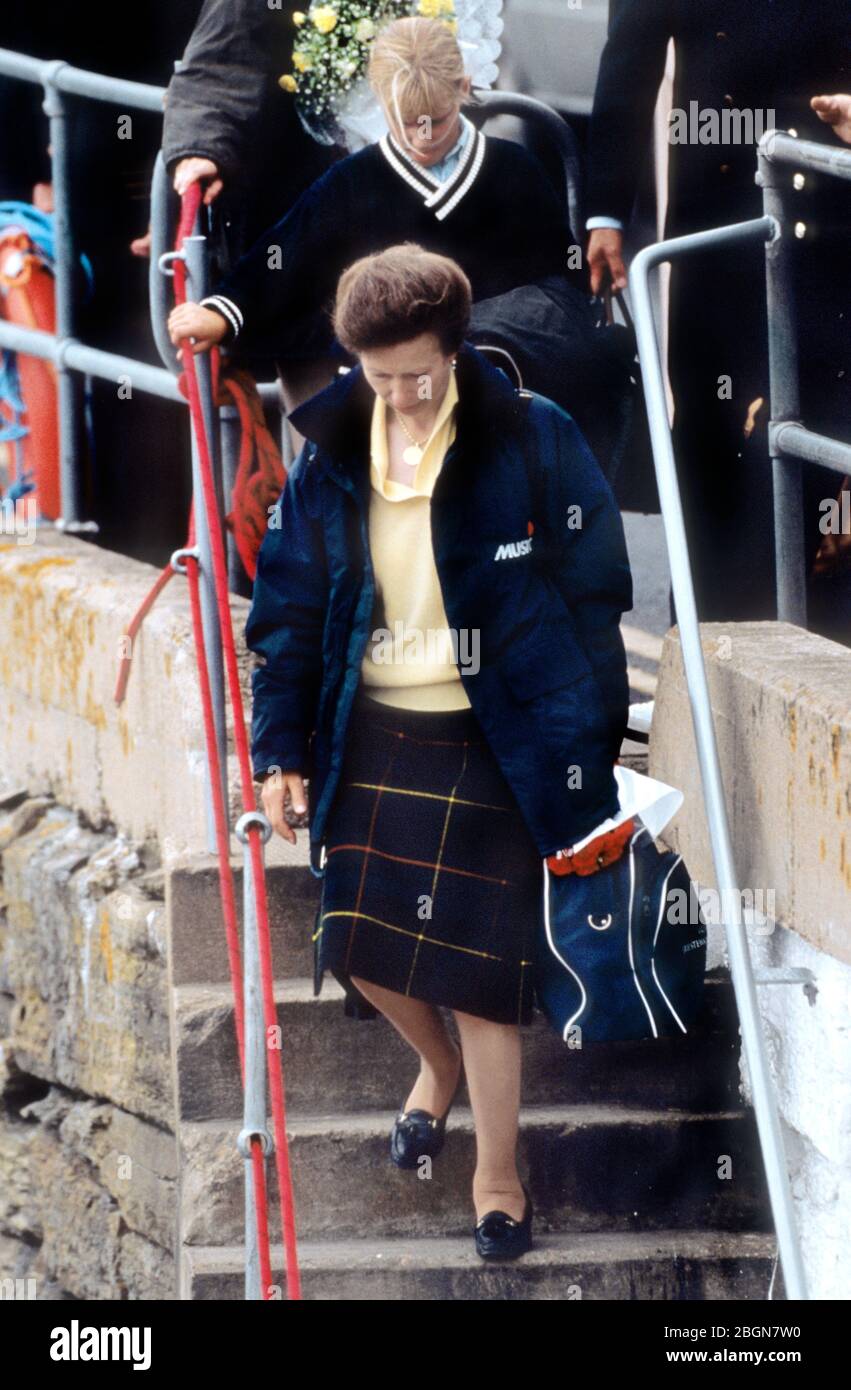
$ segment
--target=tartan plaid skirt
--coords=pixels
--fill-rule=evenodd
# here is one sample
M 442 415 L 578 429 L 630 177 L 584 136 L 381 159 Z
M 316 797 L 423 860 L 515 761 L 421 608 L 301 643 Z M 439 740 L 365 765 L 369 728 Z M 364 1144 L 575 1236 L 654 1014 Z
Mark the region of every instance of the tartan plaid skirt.
M 314 994 L 318 996 L 327 969 L 346 990 L 345 1013 L 356 1018 L 375 1018 L 376 1010 L 351 983 L 352 975 L 408 996 L 498 1022 L 528 1024 L 534 1017 L 536 921 L 542 909 L 543 863 L 513 795 L 472 711 L 421 711 L 389 706 L 369 698 L 360 686 L 353 710 L 340 780 L 327 825 L 325 870 L 314 936 Z

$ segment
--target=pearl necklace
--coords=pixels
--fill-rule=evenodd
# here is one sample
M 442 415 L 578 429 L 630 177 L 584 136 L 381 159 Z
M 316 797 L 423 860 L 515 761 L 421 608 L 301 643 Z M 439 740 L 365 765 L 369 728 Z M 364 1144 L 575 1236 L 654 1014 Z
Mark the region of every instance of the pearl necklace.
M 399 412 L 395 411 L 396 418 L 407 438 L 411 441 L 410 445 L 403 450 L 402 459 L 408 466 L 415 468 L 422 458 L 424 446 L 427 440 L 419 444 L 407 427 Z

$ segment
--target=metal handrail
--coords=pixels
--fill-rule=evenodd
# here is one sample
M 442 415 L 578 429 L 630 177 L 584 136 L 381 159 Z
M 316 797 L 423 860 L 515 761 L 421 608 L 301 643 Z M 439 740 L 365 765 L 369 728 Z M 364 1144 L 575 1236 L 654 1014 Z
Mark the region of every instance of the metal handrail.
M 172 253 L 173 247 L 168 233 L 173 221 L 171 210 L 173 192 L 161 149 L 157 154 L 151 182 L 150 231 L 151 238 L 148 283 L 149 295 L 149 316 L 152 334 L 157 351 L 165 367 L 176 375 L 180 373 L 178 358 L 167 331 L 167 320 L 170 308 L 168 268 L 163 259 Z
M 187 406 L 171 371 L 83 344 L 73 337 L 75 246 L 69 212 L 71 170 L 66 134 L 65 94 L 161 113 L 165 89 L 117 79 L 77 69 L 60 60 L 45 61 L 0 48 L 0 75 L 45 87 L 44 108 L 50 123 L 50 153 L 54 206 L 56 330 L 53 334 L 0 321 L 0 347 L 52 361 L 56 367 L 60 442 L 61 515 L 56 525 L 65 530 L 85 529 L 78 512 L 77 442 L 78 408 L 71 372 L 85 373 L 111 382 L 128 381 L 133 389 Z M 208 539 L 204 534 L 204 508 L 197 507 L 196 517 L 202 554 L 199 571 L 205 650 L 212 681 L 219 754 L 227 806 L 227 743 L 221 644 Z M 216 416 L 207 366 L 200 371 L 200 388 L 211 439 L 217 442 Z M 192 253 L 189 275 L 195 279 L 201 298 L 206 267 L 202 246 Z M 217 852 L 209 767 L 206 790 L 208 849 Z M 197 461 L 193 446 L 194 497 L 198 497 Z
M 780 221 L 770 215 L 748 223 L 660 243 L 641 251 L 632 264 L 635 321 L 655 463 L 715 865 L 725 907 L 725 924 L 745 1052 L 752 1080 L 755 1108 L 788 1297 L 807 1298 L 776 1106 L 759 1022 L 754 983 L 743 924 L 699 632 L 648 281 L 649 272 L 664 261 L 707 247 L 770 237 L 776 246 Z M 72 291 L 74 248 L 68 210 L 69 158 L 65 132 L 65 94 L 161 112 L 164 89 L 89 73 L 59 61 L 45 61 L 0 49 L 0 75 L 43 85 L 49 119 L 55 214 L 57 329 L 55 335 L 0 322 L 0 345 L 55 362 L 59 384 L 63 526 L 70 529 L 79 521 L 74 447 L 77 418 L 70 371 L 85 371 L 110 381 L 128 375 L 137 389 L 185 404 L 173 376 L 173 358 L 162 334 L 156 341 L 166 369 L 93 348 L 74 340 Z M 579 157 L 572 129 L 544 103 L 514 93 L 478 93 L 485 118 L 501 113 L 534 118 L 549 128 L 561 156 L 572 229 L 580 235 Z M 802 430 L 793 411 L 778 417 L 773 408 L 775 464 L 836 444 Z M 160 159 L 154 185 L 155 239 L 166 218 L 165 173 Z M 810 166 L 851 178 L 851 155 L 831 151 Z M 203 237 L 187 249 L 188 269 L 201 284 L 205 272 Z M 775 353 L 772 381 L 772 407 L 793 378 Z M 199 567 L 205 611 L 215 604 L 211 567 L 203 557 Z M 227 767 L 222 688 L 216 691 L 217 733 L 223 770 Z M 211 672 L 222 660 L 205 612 L 204 637 Z M 216 419 L 208 374 L 200 374 L 208 422 Z M 839 445 L 831 466 L 845 467 L 847 446 Z M 786 158 L 785 146 L 778 143 L 776 156 L 763 151 L 764 137 L 759 158 Z M 805 144 L 794 141 L 795 163 L 804 163 Z M 207 781 L 208 827 L 212 820 L 212 799 Z M 245 989 L 257 995 L 253 974 Z M 769 196 L 780 196 L 771 183 Z M 210 850 L 216 852 L 210 829 Z
M 783 166 L 812 170 L 851 181 L 851 150 L 798 139 L 772 128 L 759 141 L 757 182 L 762 188 L 764 213 L 774 217 L 782 232 L 766 250 L 766 279 L 770 392 L 769 448 L 772 464 L 775 529 L 776 581 L 778 619 L 807 627 L 805 556 L 801 517 L 803 513 L 801 462 L 811 462 L 841 473 L 851 473 L 851 444 L 806 431 L 800 420 L 799 367 L 790 236 L 785 232 L 785 215 L 789 184 L 778 175 Z
M 68 111 L 66 97 L 71 95 L 147 111 L 162 112 L 165 88 L 117 79 L 73 67 L 62 60 L 45 60 L 0 48 L 0 75 L 44 87 L 44 110 L 49 120 L 51 172 L 54 207 L 56 338 L 65 345 L 74 342 L 74 269 L 76 262 L 69 201 L 70 157 L 66 129 Z M 81 529 L 76 445 L 80 421 L 79 403 L 71 375 L 73 356 L 67 349 L 56 355 L 59 424 L 61 517 L 58 524 L 68 530 Z M 8 325 L 0 324 L 0 346 L 12 346 L 7 335 Z
M 176 361 L 165 331 L 165 311 L 155 323 L 155 339 L 165 367 L 161 368 L 85 345 L 73 339 L 72 270 L 75 258 L 68 197 L 71 174 L 65 128 L 64 93 L 160 112 L 164 89 L 123 81 L 76 69 L 60 61 L 46 62 L 0 49 L 0 74 L 45 86 L 45 110 L 50 119 L 51 163 L 54 196 L 55 266 L 57 325 L 55 334 L 0 322 L 0 347 L 52 361 L 57 368 L 61 459 L 61 525 L 65 530 L 78 528 L 76 460 L 76 406 L 70 373 L 78 370 L 110 381 L 129 380 L 134 389 L 188 406 L 175 377 Z M 259 1133 L 265 1155 L 272 1146 L 265 1118 L 265 1040 L 252 858 L 249 851 L 248 826 L 261 824 L 264 842 L 272 832 L 265 816 L 256 811 L 242 816 L 235 829 L 243 848 L 245 950 L 243 968 L 246 1033 L 246 1069 L 243 1128 L 235 1143 L 245 1158 L 246 1206 L 246 1298 L 262 1299 L 258 1240 L 255 1221 L 251 1139 Z M 211 540 L 203 501 L 198 446 L 192 433 L 192 464 L 196 544 L 204 646 L 209 675 L 224 807 L 228 807 L 227 738 L 222 644 L 212 565 Z M 216 489 L 221 494 L 218 415 L 213 398 L 209 359 L 198 358 L 196 367 L 203 414 L 211 451 Z M 208 261 L 205 237 L 196 235 L 183 241 L 188 282 L 197 300 L 207 292 Z M 153 237 L 158 243 L 168 236 L 168 182 L 159 156 L 152 193 Z M 207 758 L 205 794 L 208 850 L 217 853 L 210 762 Z M 164 284 L 157 257 L 151 272 Z M 159 309 L 166 311 L 165 292 L 156 298 Z M 173 567 L 180 570 L 178 557 L 187 552 L 178 550 L 172 558 Z M 219 498 L 219 516 L 225 514 Z
M 44 108 L 50 120 L 50 153 L 54 203 L 56 330 L 53 334 L 0 321 L 0 347 L 52 361 L 57 369 L 61 483 L 61 516 L 57 524 L 64 530 L 83 529 L 78 510 L 77 443 L 78 409 L 71 373 L 76 371 L 114 382 L 129 381 L 133 389 L 187 406 L 174 377 L 175 356 L 164 357 L 168 370 L 83 344 L 74 338 L 73 270 L 76 252 L 69 213 L 70 163 L 65 131 L 66 113 L 64 94 L 161 113 L 165 89 L 77 69 L 60 60 L 45 61 L 0 48 L 0 75 L 44 86 Z M 195 517 L 200 553 L 199 575 L 205 650 L 211 681 L 224 796 L 227 805 L 227 743 L 221 639 L 204 509 L 198 506 Z M 218 421 L 212 397 L 209 363 L 199 362 L 199 386 L 215 460 L 218 464 Z M 188 275 L 195 283 L 198 299 L 204 296 L 207 270 L 203 244 L 193 237 L 187 249 Z M 215 822 L 208 767 L 206 807 L 209 851 L 216 852 Z M 167 200 L 161 197 L 157 210 L 157 234 L 167 235 Z M 193 439 L 193 496 L 200 497 L 197 455 Z
M 72 95 L 162 113 L 165 88 L 154 85 L 121 79 L 76 68 L 62 60 L 44 60 L 6 49 L 0 48 L 0 74 L 46 87 Z
M 759 240 L 765 242 L 770 382 L 769 444 L 775 478 L 777 597 L 780 620 L 805 620 L 804 565 L 801 531 L 801 459 L 843 471 L 851 467 L 851 445 L 808 432 L 799 421 L 797 349 L 790 261 L 783 215 L 784 190 L 771 165 L 783 162 L 851 179 L 851 152 L 792 138 L 783 132 L 767 131 L 758 146 L 758 179 L 763 191 L 764 217 L 658 242 L 638 253 L 630 267 L 635 327 L 674 596 L 713 861 L 723 905 L 722 916 L 754 1108 L 787 1297 L 806 1301 L 808 1296 L 777 1103 L 765 1047 L 738 886 L 702 646 L 665 393 L 648 276 L 660 265 L 705 250 Z

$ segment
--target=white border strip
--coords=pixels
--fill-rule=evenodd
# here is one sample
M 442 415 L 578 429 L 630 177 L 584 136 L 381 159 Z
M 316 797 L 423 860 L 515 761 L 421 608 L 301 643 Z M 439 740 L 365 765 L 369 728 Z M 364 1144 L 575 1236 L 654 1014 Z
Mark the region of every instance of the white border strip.
M 477 176 L 484 158 L 485 150 L 485 136 L 480 130 L 477 134 L 477 149 L 475 158 L 467 176 L 446 204 L 434 214 L 439 220 L 443 220 L 454 208 L 469 189 Z
M 236 337 L 244 326 L 244 318 L 238 306 L 232 301 L 221 295 L 208 296 L 200 302 L 200 307 L 210 307 L 218 310 L 227 318 Z

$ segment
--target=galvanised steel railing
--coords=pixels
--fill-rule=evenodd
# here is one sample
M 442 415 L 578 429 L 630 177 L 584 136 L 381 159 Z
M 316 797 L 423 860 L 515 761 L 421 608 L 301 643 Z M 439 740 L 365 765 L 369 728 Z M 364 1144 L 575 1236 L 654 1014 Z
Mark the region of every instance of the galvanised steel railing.
M 701 642 L 658 343 L 651 299 L 650 276 L 661 264 L 702 252 L 757 241 L 765 243 L 770 381 L 769 446 L 773 464 L 778 620 L 806 625 L 806 610 L 800 462 L 811 461 L 842 473 L 851 472 L 851 445 L 806 430 L 800 419 L 797 340 L 791 261 L 791 232 L 785 206 L 787 186 L 778 174 L 782 166 L 811 169 L 851 180 L 851 151 L 809 142 L 772 129 L 759 140 L 757 181 L 763 189 L 764 217 L 672 239 L 645 248 L 634 258 L 630 271 L 635 323 L 652 446 L 714 865 L 723 908 L 723 920 L 760 1143 L 788 1299 L 808 1298 L 776 1100 L 758 1012 L 756 983 L 812 985 L 813 975 L 807 970 L 753 971 L 742 913 Z
M 772 130 L 759 143 L 759 168 L 767 215 L 752 221 L 663 242 L 640 251 L 631 266 L 636 328 L 652 444 L 714 860 L 725 913 L 724 922 L 761 1146 L 788 1298 L 807 1297 L 776 1104 L 760 1026 L 755 986 L 741 911 L 698 624 L 649 286 L 649 274 L 663 262 L 708 248 L 755 240 L 766 241 L 772 410 L 769 436 L 774 472 L 779 617 L 805 622 L 803 552 L 800 535 L 800 460 L 810 460 L 842 472 L 851 471 L 851 446 L 810 432 L 799 421 L 797 362 L 790 268 L 783 229 L 783 189 L 774 165 L 793 164 L 851 178 L 851 152 L 801 141 Z M 66 94 L 144 110 L 161 112 L 164 89 L 86 72 L 58 60 L 48 62 L 0 49 L 0 75 L 43 85 L 50 131 L 56 249 L 57 333 L 49 334 L 0 321 L 0 346 L 55 362 L 58 374 L 61 453 L 62 527 L 72 530 L 80 525 L 75 447 L 77 414 L 71 371 L 84 372 L 108 381 L 130 380 L 134 388 L 186 406 L 175 377 L 176 363 L 164 326 L 167 298 L 161 273 L 168 270 L 169 188 L 161 157 L 157 161 L 152 191 L 151 321 L 164 368 L 95 349 L 75 340 L 73 294 L 74 241 L 69 212 L 70 154 L 66 137 Z M 247 1155 L 250 1135 L 261 1132 L 265 1143 L 265 1087 L 256 1030 L 262 1026 L 251 869 L 245 862 L 246 971 L 245 982 L 246 1019 L 254 1017 L 253 1044 L 246 1059 L 245 1126 L 239 1138 L 240 1151 Z M 211 675 L 221 766 L 227 768 L 221 643 L 203 505 L 197 506 L 196 517 L 205 647 Z M 212 398 L 209 363 L 198 361 L 204 412 L 216 456 L 218 489 L 235 473 L 236 440 L 226 424 L 219 451 L 219 415 Z M 206 240 L 198 228 L 186 251 L 188 286 L 197 302 L 207 291 Z M 261 1297 L 250 1199 L 247 1205 L 246 1297 Z M 579 223 L 578 178 L 573 146 L 565 142 L 561 150 L 569 207 Z M 490 99 L 491 114 L 542 115 L 528 109 L 528 99 L 497 93 Z M 207 801 L 209 849 L 216 852 L 208 771 Z M 193 486 L 200 503 L 197 450 L 193 442 Z M 265 400 L 281 403 L 277 386 L 260 387 Z M 783 978 L 801 984 L 810 972 L 786 972 Z M 228 536 L 232 580 L 239 573 Z M 286 421 L 281 420 L 285 455 L 289 445 Z M 236 835 L 245 844 L 245 826 L 240 822 Z
M 169 350 L 168 370 L 82 344 L 74 338 L 73 271 L 76 253 L 70 214 L 71 157 L 66 134 L 66 94 L 135 109 L 162 112 L 164 89 L 82 71 L 60 61 L 47 62 L 0 49 L 0 75 L 42 85 L 50 128 L 51 166 L 54 206 L 56 329 L 55 335 L 0 321 L 0 347 L 53 362 L 57 370 L 60 449 L 61 530 L 85 530 L 78 510 L 77 403 L 71 372 L 82 372 L 117 384 L 130 382 L 132 389 L 188 406 L 178 387 L 175 355 Z M 253 824 L 261 828 L 261 848 L 272 832 L 267 818 L 257 810 L 243 815 L 234 829 L 243 849 L 243 928 L 244 934 L 243 995 L 246 1012 L 244 1124 L 235 1144 L 245 1160 L 246 1204 L 246 1299 L 262 1299 L 251 1149 L 258 1138 L 265 1158 L 273 1144 L 266 1124 L 266 1071 L 265 1038 L 256 901 L 248 831 Z M 198 446 L 192 432 L 192 456 L 195 533 L 205 655 L 210 682 L 224 806 L 228 808 L 227 742 L 222 641 L 212 565 L 210 532 L 203 497 Z M 209 358 L 201 354 L 195 362 L 219 501 L 219 517 L 223 517 L 219 421 L 213 397 Z M 207 292 L 208 266 L 206 240 L 195 222 L 199 234 L 185 240 L 186 283 L 196 301 Z M 207 846 L 211 854 L 218 852 L 209 758 L 206 769 Z M 157 221 L 153 237 L 164 246 L 168 235 L 168 200 L 161 192 L 154 209 Z M 172 568 L 182 574 L 185 547 L 172 555 Z M 234 475 L 237 443 L 233 429 L 227 435 Z

